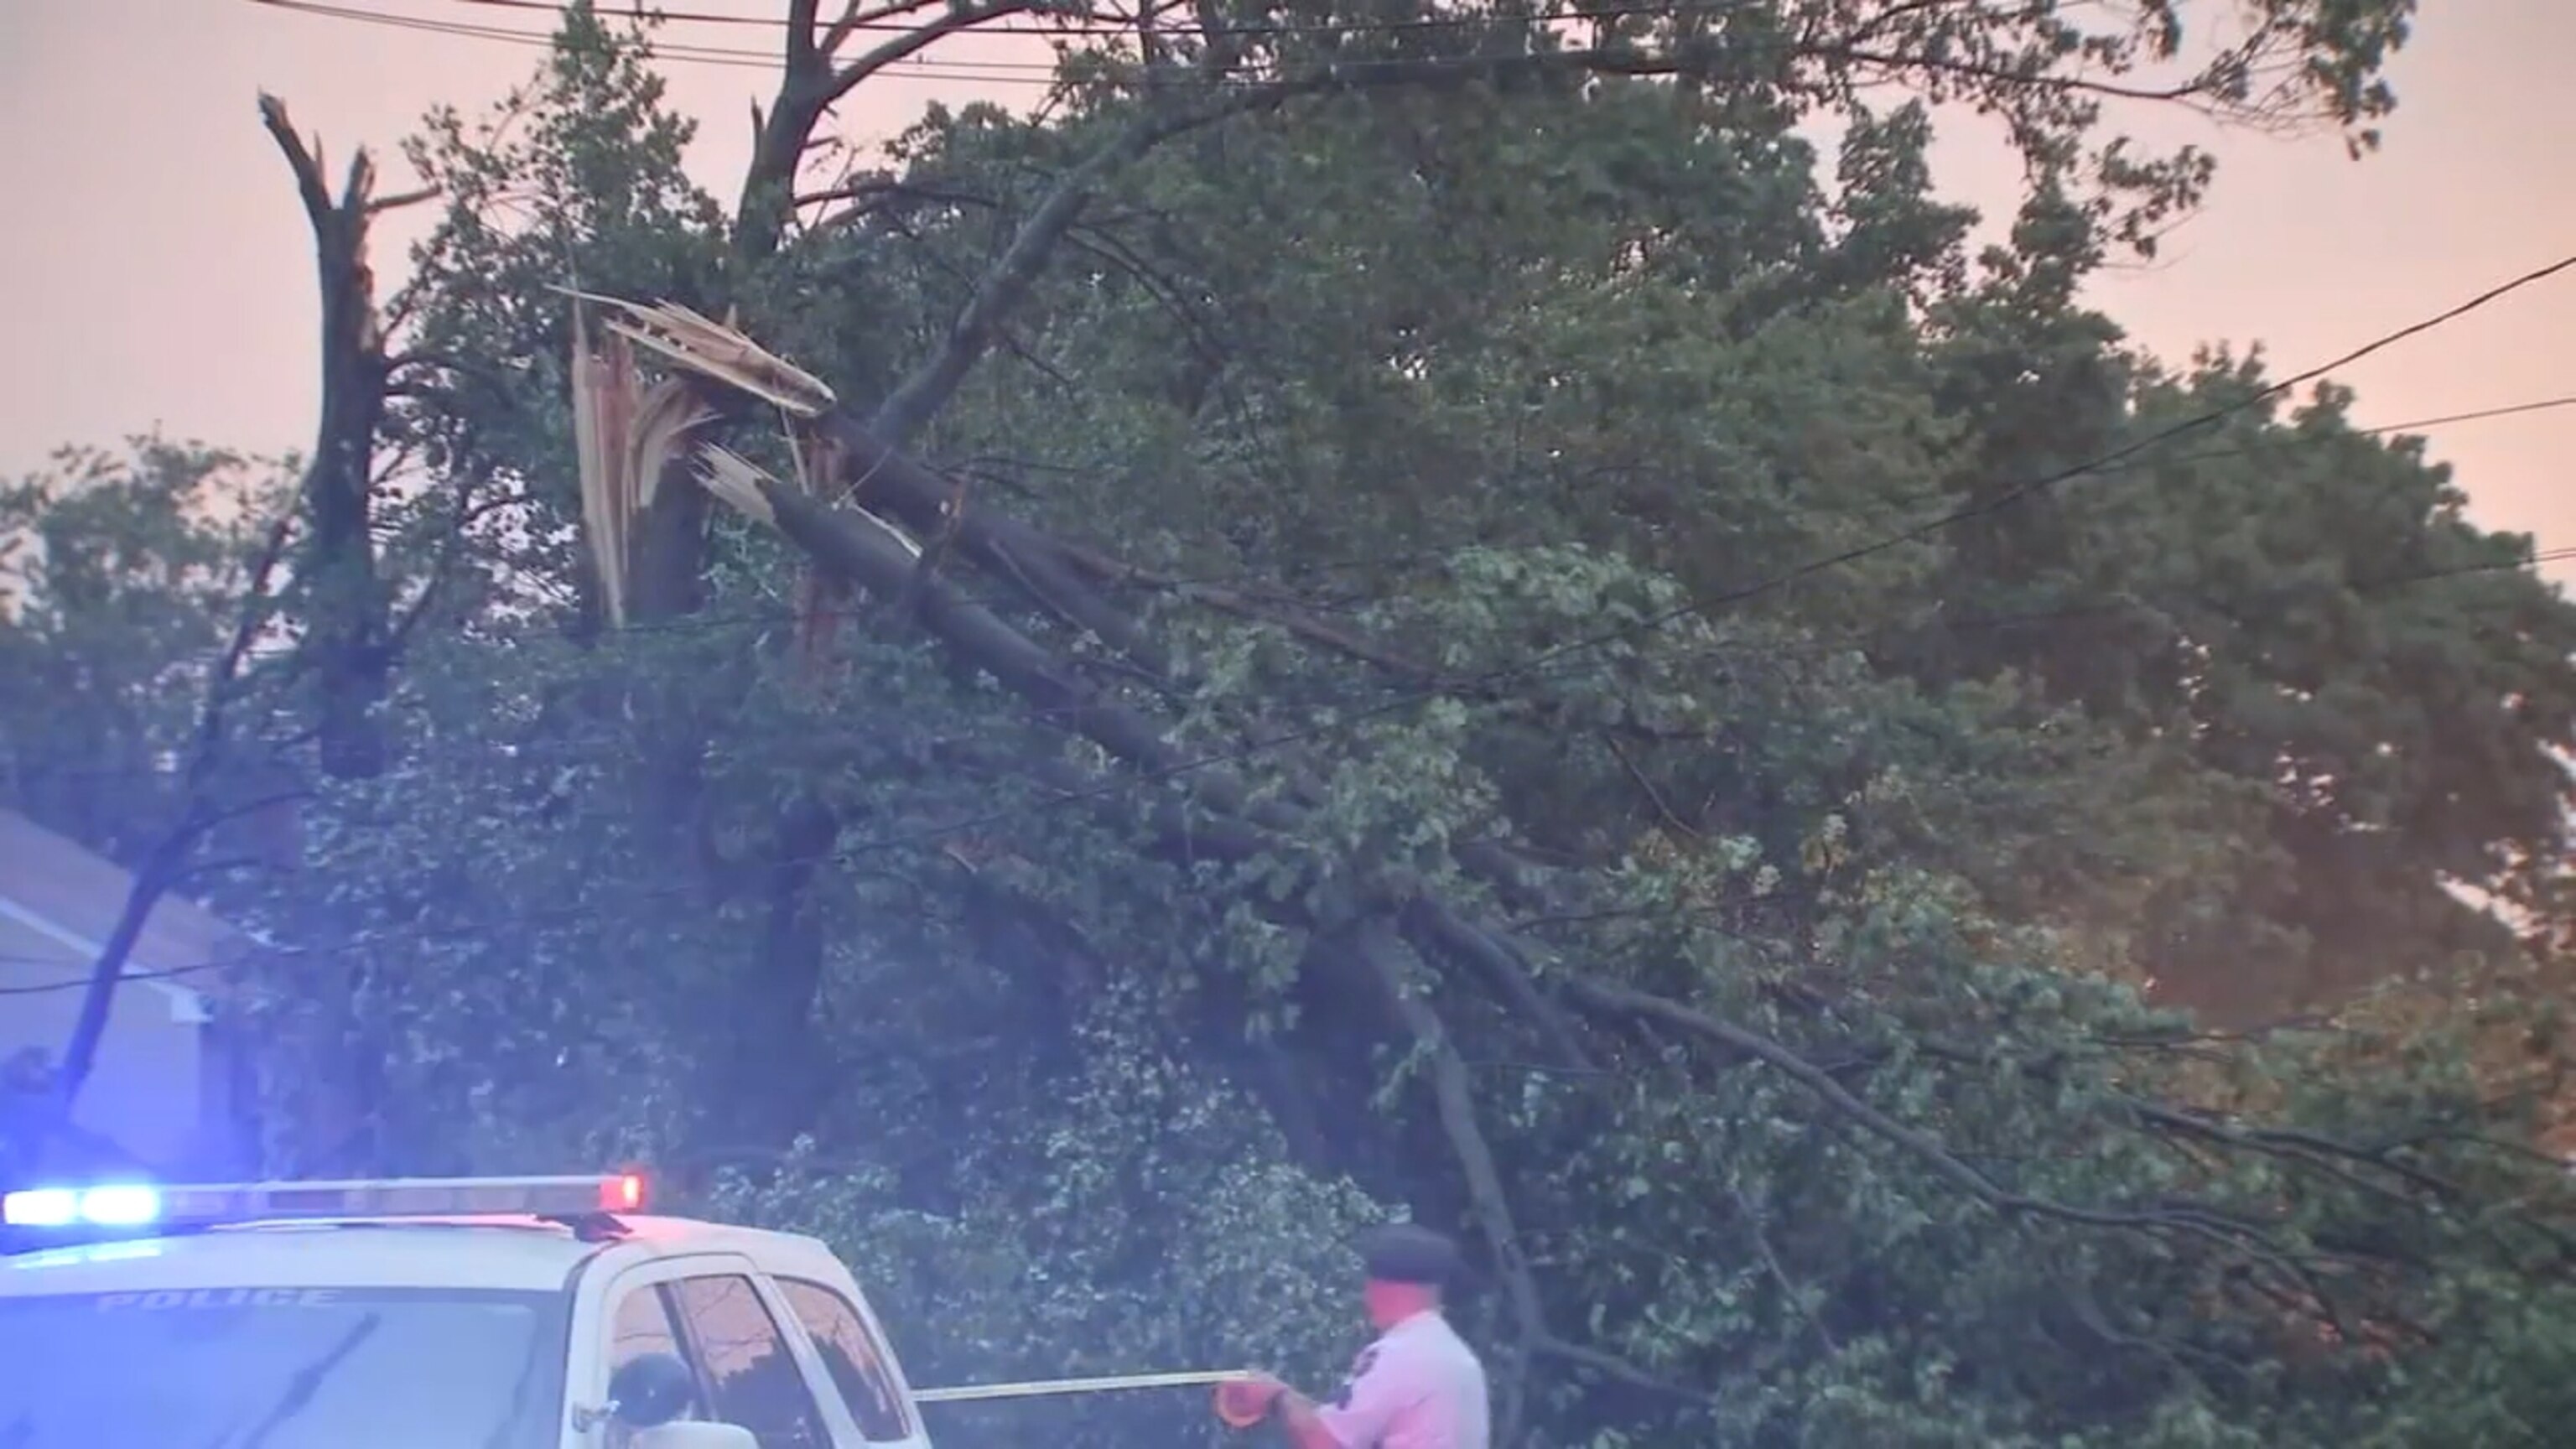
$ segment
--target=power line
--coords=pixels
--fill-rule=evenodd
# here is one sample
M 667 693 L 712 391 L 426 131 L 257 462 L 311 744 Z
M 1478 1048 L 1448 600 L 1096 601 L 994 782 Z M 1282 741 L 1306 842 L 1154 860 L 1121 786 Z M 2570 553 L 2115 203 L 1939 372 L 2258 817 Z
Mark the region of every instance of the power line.
M 2472 410 L 2377 427 L 2354 429 L 2356 433 L 2367 435 L 2382 435 L 2395 432 L 2408 432 L 2431 427 L 2553 410 L 2576 405 L 2576 395 L 2566 395 L 2522 403 Z
M 358 9 L 314 0 L 247 0 L 259 7 L 309 16 L 407 31 L 552 51 L 557 43 L 553 36 L 538 32 Z M 1009 61 L 963 62 L 910 57 L 887 64 L 885 71 L 922 78 L 998 84 L 1053 86 L 1053 64 Z M 776 72 L 783 63 L 783 57 L 754 51 L 656 41 L 650 47 L 653 58 Z
M 1475 15 L 1427 15 L 1407 21 L 1262 21 L 1244 26 L 1199 26 L 1195 21 L 1161 31 L 1174 39 L 1286 39 L 1290 36 L 1393 36 L 1439 31 L 1479 31 L 1483 28 L 1512 28 L 1664 17 L 1672 21 L 1711 21 L 1768 8 L 1757 0 L 1673 0 L 1663 5 L 1627 0 L 1616 5 L 1515 15 L 1492 9 Z M 1068 15 L 1034 5 L 957 32 L 982 36 L 1098 36 L 1102 39 L 1141 39 L 1141 29 L 1133 18 Z M 789 22 L 781 15 L 734 15 L 716 10 L 671 10 L 646 7 L 638 17 L 649 26 L 733 26 L 785 32 Z M 879 18 L 863 18 L 845 27 L 854 34 L 912 34 L 928 22 L 896 17 L 890 10 Z M 565 6 L 550 0 L 445 0 L 450 5 L 562 15 Z M 906 11 L 911 15 L 945 15 L 945 4 L 929 0 Z M 736 57 L 764 57 L 775 64 L 782 54 L 728 49 Z M 816 31 L 829 31 L 833 21 L 821 21 Z M 512 31 L 522 37 L 537 31 Z
M 227 969 L 237 969 L 250 964 L 248 959 L 222 962 L 200 962 L 178 967 L 121 972 L 118 979 L 120 984 L 174 980 Z M 83 974 L 78 977 L 29 985 L 0 986 L 0 997 L 45 995 L 57 992 L 85 989 L 89 983 L 88 969 L 84 968 Z M 60 966 L 68 964 L 52 958 L 0 955 L 0 965 L 45 965 Z
M 1310 23 L 1218 28 L 1219 38 L 1273 38 L 1305 33 L 1324 35 L 1378 32 L 1514 29 L 1526 34 L 1533 28 L 1625 17 L 1712 19 L 1763 9 L 1747 0 L 1710 0 L 1706 3 L 1621 5 L 1592 12 L 1556 12 L 1525 16 L 1490 15 L 1343 24 Z M 311 0 L 248 0 L 253 4 L 326 18 L 542 48 L 557 44 L 551 33 L 359 9 Z M 1437 74 L 1482 72 L 1504 63 L 1546 61 L 1549 52 L 1533 51 L 1505 55 L 1385 56 L 1336 59 L 1329 63 L 1334 77 L 1355 81 L 1372 73 L 1408 78 Z M 945 62 L 914 56 L 886 63 L 880 70 L 916 76 L 1054 89 L 1063 83 L 1054 62 L 975 61 Z M 1139 39 L 1133 26 L 1055 20 L 1039 11 L 1015 13 L 1041 25 L 1011 27 L 996 23 L 966 26 L 950 34 L 1000 34 L 1047 38 L 1090 36 L 1105 39 Z M 783 53 L 647 39 L 654 58 L 773 71 L 783 67 Z M 1281 83 L 1282 76 L 1208 75 L 1189 67 L 1154 67 L 1151 75 L 1163 88 L 1259 89 Z M 1800 36 L 1770 35 L 1731 39 L 1732 54 L 1792 53 L 1815 42 Z M 535 0 L 460 0 L 496 8 L 560 10 Z M 693 12 L 687 18 L 700 23 L 750 22 L 754 19 Z M 925 26 L 885 20 L 865 27 L 913 33 Z M 1854 63 L 1893 70 L 1907 69 L 1906 61 L 1893 59 Z
M 2320 437 L 2293 433 L 2238 445 L 2149 459 L 2123 460 L 2091 471 L 2104 476 L 2175 465 L 2326 447 L 2345 440 L 2412 432 L 2426 428 L 2576 408 L 2576 393 L 2367 427 L 2348 427 Z M 786 624 L 802 618 L 853 619 L 870 617 L 875 611 L 862 607 L 813 611 L 784 608 L 750 613 L 698 614 L 669 619 L 632 622 L 618 628 L 621 635 L 687 634 L 728 628 Z M 1379 571 L 1445 561 L 1478 549 L 1504 546 L 1490 540 L 1472 539 L 1456 543 L 1377 554 L 1352 555 L 1297 564 L 1302 573 L 1328 575 Z M 1146 588 L 1165 590 L 1204 586 L 1267 586 L 1276 581 L 1247 579 L 1241 572 L 1154 576 L 1146 581 Z M 1810 516 L 1828 518 L 1868 511 L 1885 512 L 1884 506 L 1816 507 Z
M 1713 18 L 1758 8 L 1744 0 L 1678 0 L 1663 4 L 1634 3 L 1607 5 L 1576 11 L 1515 15 L 1496 12 L 1399 20 L 1354 19 L 1331 22 L 1288 22 L 1217 26 L 1210 29 L 1191 24 L 1174 33 L 1232 38 L 1266 38 L 1283 36 L 1409 33 L 1495 26 L 1577 23 L 1636 17 Z M 1031 9 L 974 28 L 975 34 L 1082 34 L 1134 38 L 1141 32 L 1133 18 L 1097 19 Z M 646 7 L 641 16 L 648 23 L 695 24 L 786 31 L 792 23 L 783 17 Z M 445 0 L 452 5 L 561 15 L 566 7 L 556 0 Z M 861 18 L 843 28 L 856 33 L 909 33 L 920 28 L 923 21 L 889 18 Z M 998 21 L 1014 17 L 1044 22 L 1044 28 L 1003 28 Z M 909 13 L 943 11 L 937 0 L 925 0 Z M 833 21 L 822 21 L 817 30 L 833 29 Z

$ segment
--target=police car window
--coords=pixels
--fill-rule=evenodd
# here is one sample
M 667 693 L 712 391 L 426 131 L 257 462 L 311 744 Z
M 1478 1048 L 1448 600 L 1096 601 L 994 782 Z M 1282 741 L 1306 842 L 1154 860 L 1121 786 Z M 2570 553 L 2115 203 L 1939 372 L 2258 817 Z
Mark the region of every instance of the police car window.
M 92 1449 L 128 1445 L 202 1445 L 222 1434 L 269 1449 L 435 1449 L 460 1444 L 508 1449 L 551 1449 L 559 1440 L 565 1345 L 561 1294 L 519 1292 L 238 1287 L 0 1297 L 0 1430 L 0 1443 L 15 1449 Z
M 910 1438 L 910 1426 L 885 1356 L 857 1308 L 836 1291 L 819 1283 L 783 1278 L 778 1282 L 791 1309 L 814 1342 L 830 1375 L 868 1441 L 881 1443 L 900 1442 Z
M 686 1358 L 678 1333 L 658 1288 L 646 1287 L 631 1291 L 620 1300 L 613 1313 L 610 1333 L 609 1366 L 611 1370 L 644 1355 L 659 1353 Z
M 819 1408 L 774 1319 L 748 1278 L 731 1275 L 683 1279 L 671 1286 L 712 1399 L 710 1418 L 752 1431 L 763 1449 L 833 1449 Z

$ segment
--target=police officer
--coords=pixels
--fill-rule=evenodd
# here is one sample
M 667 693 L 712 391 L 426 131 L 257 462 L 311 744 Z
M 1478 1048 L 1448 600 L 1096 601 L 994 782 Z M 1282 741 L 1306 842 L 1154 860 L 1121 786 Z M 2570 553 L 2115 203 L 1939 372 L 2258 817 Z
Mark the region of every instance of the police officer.
M 1296 1449 L 1489 1449 L 1489 1393 L 1482 1363 L 1444 1318 L 1444 1292 L 1461 1267 L 1458 1249 L 1447 1237 L 1417 1226 L 1401 1224 L 1372 1229 L 1359 1244 L 1365 1267 L 1364 1303 L 1378 1338 L 1359 1354 L 1334 1400 L 1315 1403 L 1270 1375 L 1255 1376 L 1243 1389 L 1279 1422 Z

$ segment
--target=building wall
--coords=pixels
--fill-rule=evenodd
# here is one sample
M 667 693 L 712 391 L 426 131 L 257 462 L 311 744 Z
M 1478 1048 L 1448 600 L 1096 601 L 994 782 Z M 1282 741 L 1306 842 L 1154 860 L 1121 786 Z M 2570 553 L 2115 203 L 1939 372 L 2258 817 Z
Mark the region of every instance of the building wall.
M 210 1108 L 230 1105 L 210 1103 L 201 1082 L 213 1066 L 208 1057 L 207 1024 L 191 1019 L 196 1013 L 174 1012 L 172 999 L 140 981 L 121 985 L 90 1077 L 75 1105 L 74 1124 L 112 1141 L 158 1171 L 191 1176 L 221 1160 L 220 1141 L 210 1140 Z M 30 1049 L 42 1052 L 49 1065 L 56 1065 L 77 1021 L 90 962 L 13 921 L 0 917 L 0 992 L 0 1061 Z
M 128 964 L 135 977 L 120 984 L 92 1071 L 75 1106 L 73 1126 L 112 1143 L 156 1172 L 179 1178 L 231 1177 L 249 1167 L 239 1044 L 220 1024 L 219 973 L 201 968 L 245 956 L 249 941 L 195 904 L 171 898 L 155 910 Z M 124 870 L 11 812 L 0 810 L 0 1064 L 31 1050 L 56 1065 L 73 1031 L 101 940 L 112 932 L 131 882 Z

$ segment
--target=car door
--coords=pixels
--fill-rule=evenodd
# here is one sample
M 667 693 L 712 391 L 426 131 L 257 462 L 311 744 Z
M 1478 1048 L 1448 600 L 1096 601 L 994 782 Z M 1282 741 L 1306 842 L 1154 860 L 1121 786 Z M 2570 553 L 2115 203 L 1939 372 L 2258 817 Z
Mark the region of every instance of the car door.
M 905 1385 L 870 1313 L 847 1293 L 819 1277 L 803 1277 L 783 1269 L 771 1279 L 782 1301 L 815 1348 L 826 1378 L 849 1414 L 862 1442 L 874 1449 L 889 1449 L 893 1446 L 926 1446 L 929 1441 L 910 1403 Z
M 592 1402 L 604 1401 L 608 1377 L 631 1358 L 654 1352 L 673 1353 L 691 1368 L 698 1389 L 688 1417 L 731 1423 L 750 1431 L 763 1449 L 852 1449 L 864 1442 L 834 1395 L 815 1393 L 823 1368 L 801 1336 L 783 1326 L 788 1317 L 749 1259 L 729 1254 L 695 1254 L 649 1261 L 618 1275 L 604 1291 L 598 1326 L 603 1338 Z M 613 1427 L 600 1441 L 608 1449 L 620 1449 Z
M 587 1314 L 575 1327 L 596 1337 L 596 1350 L 579 1355 L 591 1364 L 591 1382 L 573 1386 L 577 1402 L 595 1407 L 609 1403 L 609 1386 L 617 1370 L 637 1358 L 656 1353 L 674 1355 L 690 1368 L 698 1389 L 692 1403 L 681 1413 L 684 1419 L 710 1418 L 704 1366 L 697 1362 L 666 1284 L 702 1267 L 724 1266 L 728 1261 L 693 1258 L 647 1260 L 614 1275 L 601 1291 L 595 1314 Z M 617 1425 L 600 1425 L 581 1442 L 621 1449 L 628 1435 Z M 585 1417 L 576 1415 L 576 1426 L 585 1425 Z

